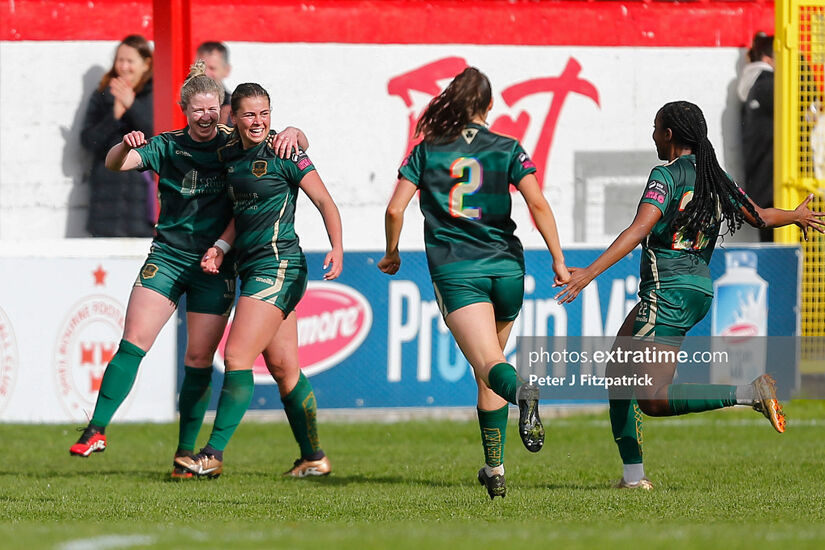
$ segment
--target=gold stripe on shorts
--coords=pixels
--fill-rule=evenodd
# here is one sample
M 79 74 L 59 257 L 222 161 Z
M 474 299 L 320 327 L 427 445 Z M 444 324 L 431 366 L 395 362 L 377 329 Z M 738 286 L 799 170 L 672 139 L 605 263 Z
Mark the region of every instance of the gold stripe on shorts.
M 273 236 L 271 240 L 271 246 L 273 250 L 275 255 L 275 259 L 278 260 L 279 256 L 277 246 L 277 242 L 279 234 L 280 226 L 280 221 L 282 217 L 288 202 L 290 202 L 286 198 L 282 207 L 279 213 L 278 218 L 275 223 L 273 227 Z
M 655 292 L 652 292 L 647 323 L 640 328 L 633 336 L 640 337 L 655 336 L 655 326 L 657 314 L 657 296 Z
M 286 271 L 288 264 L 288 260 L 281 260 L 277 271 L 275 283 L 271 286 L 260 291 L 249 297 L 269 303 L 274 305 L 283 286 Z
M 437 285 L 435 281 L 433 281 L 433 286 L 438 306 L 442 316 L 446 318 L 447 314 L 446 308 L 444 304 L 443 299 Z

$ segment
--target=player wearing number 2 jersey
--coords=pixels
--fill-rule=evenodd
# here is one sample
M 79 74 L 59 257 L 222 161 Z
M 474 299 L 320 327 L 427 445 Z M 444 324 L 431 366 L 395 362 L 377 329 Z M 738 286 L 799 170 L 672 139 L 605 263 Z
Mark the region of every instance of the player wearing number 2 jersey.
M 708 266 L 722 223 L 731 233 L 744 222 L 759 227 L 776 227 L 793 223 L 802 227 L 806 237 L 808 228 L 822 232 L 821 214 L 806 209 L 811 195 L 793 211 L 757 207 L 719 166 L 712 145 L 707 137 L 707 125 L 699 107 L 691 103 L 681 101 L 665 104 L 655 116 L 653 137 L 659 158 L 669 163 L 654 169 L 649 178 L 634 220 L 598 259 L 585 269 L 571 269 L 571 278 L 565 289 L 556 296 L 562 303 L 571 302 L 592 279 L 642 244 L 640 303 L 630 312 L 620 330 L 614 348 L 643 350 L 649 346 L 658 350 L 657 358 L 670 357 L 674 360 L 638 365 L 608 364 L 607 377 L 615 378 L 639 369 L 653 381 L 651 385 L 610 389 L 610 418 L 614 437 L 624 464 L 623 476 L 617 487 L 651 489 L 652 483 L 645 477 L 641 449 L 641 412 L 655 416 L 670 416 L 740 405 L 749 405 L 766 416 L 777 431 L 784 432 L 785 418 L 776 397 L 774 382 L 766 373 L 747 385 L 673 384 L 677 355 L 684 335 L 706 315 L 712 301 L 713 289 Z
M 404 211 L 415 193 L 420 190 L 420 206 L 425 219 L 425 246 L 436 298 L 446 323 L 474 371 L 478 385 L 478 415 L 486 463 L 477 476 L 492 498 L 505 495 L 503 456 L 509 402 L 520 405 L 519 432 L 526 447 L 535 453 L 542 447 L 545 433 L 538 414 L 538 388 L 522 382 L 502 352 L 522 304 L 524 269 L 522 245 L 514 234 L 509 186 L 514 184 L 522 195 L 552 255 L 557 282 L 565 281 L 568 276 L 558 239 L 555 220 L 534 174 L 536 168 L 516 140 L 487 131 L 485 120 L 493 104 L 489 79 L 475 68 L 468 68 L 456 77 L 440 95 L 433 99 L 417 124 L 416 135 L 424 133 L 424 141 L 415 147 L 399 170 L 399 180 L 386 212 L 386 254 L 377 266 L 387 274 L 395 274 L 401 265 L 398 244 Z
M 425 243 L 430 273 L 434 281 L 482 276 L 518 276 L 524 273 L 523 249 L 514 232 L 516 226 L 511 217 L 510 183 L 519 184 L 524 177 L 535 172 L 535 167 L 517 140 L 490 132 L 484 125 L 470 122 L 462 129 L 459 138 L 449 143 L 429 143 L 425 141 L 416 146 L 400 168 L 399 175 L 420 188 L 420 206 L 425 218 Z

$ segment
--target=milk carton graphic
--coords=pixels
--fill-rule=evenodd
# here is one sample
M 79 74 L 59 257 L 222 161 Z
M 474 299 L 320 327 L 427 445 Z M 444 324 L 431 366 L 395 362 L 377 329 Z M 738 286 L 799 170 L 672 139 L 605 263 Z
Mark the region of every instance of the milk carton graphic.
M 750 251 L 733 251 L 725 253 L 726 272 L 714 284 L 714 299 L 712 309 L 712 320 L 713 352 L 721 351 L 728 352 L 715 362 L 711 369 L 711 382 L 723 384 L 746 384 L 766 371 L 767 321 L 768 308 L 767 299 L 768 283 L 757 274 L 757 253 Z

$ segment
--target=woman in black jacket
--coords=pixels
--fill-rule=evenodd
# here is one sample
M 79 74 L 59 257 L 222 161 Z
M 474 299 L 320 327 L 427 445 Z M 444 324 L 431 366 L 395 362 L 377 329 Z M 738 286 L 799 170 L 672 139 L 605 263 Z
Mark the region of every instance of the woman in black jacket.
M 141 131 L 146 135 L 153 135 L 152 64 L 152 50 L 146 39 L 139 35 L 128 35 L 118 46 L 112 67 L 103 77 L 97 89 L 91 96 L 81 135 L 81 142 L 93 155 L 90 183 L 89 214 L 87 230 L 93 237 L 148 237 L 153 234 L 155 199 L 151 191 L 155 182 L 138 172 L 113 172 L 106 169 L 104 164 L 106 155 L 110 148 L 121 140 L 123 135 L 132 131 Z

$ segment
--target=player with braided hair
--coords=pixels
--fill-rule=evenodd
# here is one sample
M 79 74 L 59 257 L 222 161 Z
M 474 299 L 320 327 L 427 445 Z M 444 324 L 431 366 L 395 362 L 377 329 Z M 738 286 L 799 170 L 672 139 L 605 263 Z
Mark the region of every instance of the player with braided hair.
M 616 487 L 651 489 L 653 484 L 645 477 L 641 446 L 641 412 L 653 416 L 670 416 L 740 405 L 750 406 L 764 415 L 779 433 L 785 431 L 785 418 L 776 396 L 774 380 L 764 374 L 748 385 L 672 384 L 676 366 L 675 358 L 686 332 L 705 317 L 712 302 L 713 288 L 708 265 L 723 223 L 731 234 L 745 222 L 756 227 L 777 227 L 792 224 L 800 225 L 806 238 L 809 228 L 823 233 L 822 213 L 808 210 L 809 195 L 794 211 L 757 207 L 719 166 L 713 147 L 707 137 L 707 124 L 700 108 L 686 100 L 665 104 L 655 116 L 653 136 L 659 158 L 667 163 L 652 169 L 634 220 L 592 264 L 585 268 L 570 268 L 571 278 L 556 298 L 562 303 L 569 303 L 597 276 L 642 244 L 640 302 L 628 315 L 619 331 L 614 348 L 635 349 L 655 349 L 658 357 L 672 357 L 674 360 L 638 365 L 652 380 L 652 385 L 610 389 L 610 418 L 614 437 L 624 464 L 623 478 Z M 634 365 L 613 363 L 608 365 L 606 375 L 610 377 L 626 374 Z

